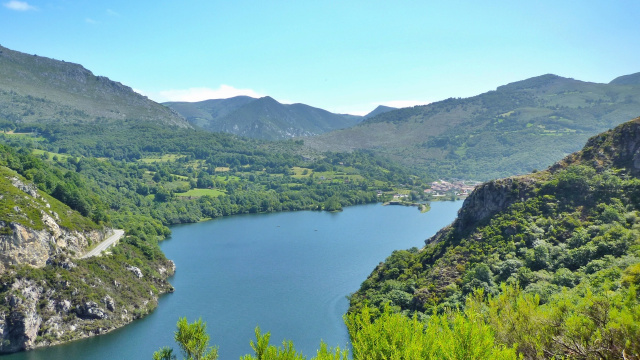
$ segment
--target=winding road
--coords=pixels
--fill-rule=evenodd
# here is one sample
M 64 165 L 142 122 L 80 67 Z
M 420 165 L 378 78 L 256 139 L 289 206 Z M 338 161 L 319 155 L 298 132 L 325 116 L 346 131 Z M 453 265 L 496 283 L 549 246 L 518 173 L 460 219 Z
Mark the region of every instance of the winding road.
M 118 229 L 114 230 L 114 234 L 99 244 L 93 249 L 80 258 L 83 259 L 98 255 L 119 240 L 124 234 L 124 230 Z

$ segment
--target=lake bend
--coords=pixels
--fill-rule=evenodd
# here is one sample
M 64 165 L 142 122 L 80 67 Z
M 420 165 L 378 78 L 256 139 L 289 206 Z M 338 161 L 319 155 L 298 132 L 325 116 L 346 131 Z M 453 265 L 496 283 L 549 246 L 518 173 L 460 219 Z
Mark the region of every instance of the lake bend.
M 191 322 L 200 318 L 206 322 L 212 345 L 219 346 L 219 360 L 235 359 L 252 352 L 249 342 L 254 339 L 254 329 L 258 324 L 263 332 L 271 331 L 271 344 L 279 345 L 285 339 L 292 340 L 296 348 L 307 356 L 314 356 L 322 338 L 329 346 L 348 347 L 348 334 L 342 318 L 348 307 L 347 296 L 356 290 L 376 266 L 395 250 L 424 246 L 424 240 L 454 220 L 462 202 L 432 202 L 430 212 L 421 213 L 414 207 L 371 205 L 349 207 L 338 213 L 310 211 L 233 216 L 200 223 L 173 226 L 171 237 L 160 244 L 167 257 L 175 261 L 177 268 L 176 273 L 170 280 L 176 291 L 162 296 L 157 309 L 149 315 L 111 333 L 58 346 L 3 356 L 2 360 L 149 359 L 161 346 L 170 346 L 180 352 L 172 338 L 178 317 L 186 317 Z

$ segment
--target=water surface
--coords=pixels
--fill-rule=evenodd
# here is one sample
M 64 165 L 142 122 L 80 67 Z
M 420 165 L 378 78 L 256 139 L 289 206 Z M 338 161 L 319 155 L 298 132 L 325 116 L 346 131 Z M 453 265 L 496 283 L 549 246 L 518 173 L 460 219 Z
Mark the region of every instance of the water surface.
M 339 213 L 315 212 L 299 212 L 235 216 L 196 224 L 172 227 L 172 237 L 161 244 L 163 251 L 177 264 L 177 273 L 170 280 L 177 292 L 161 296 L 159 307 L 150 315 L 108 334 L 63 345 L 5 356 L 2 360 L 150 359 L 153 352 L 164 345 L 176 347 L 172 338 L 177 319 L 185 315 L 190 322 L 201 317 L 207 324 L 212 343 L 219 346 L 220 359 L 234 359 L 251 352 L 249 343 L 253 338 L 256 325 L 272 333 L 271 342 L 279 345 L 284 338 L 293 340 L 296 347 L 308 356 L 314 355 L 321 338 L 330 345 L 345 347 L 348 342 L 348 334 L 341 318 L 348 307 L 347 295 L 356 290 L 378 263 L 384 260 L 392 250 L 423 246 L 425 239 L 453 220 L 462 202 L 433 202 L 428 213 L 422 214 L 414 207 L 370 205 L 350 207 Z

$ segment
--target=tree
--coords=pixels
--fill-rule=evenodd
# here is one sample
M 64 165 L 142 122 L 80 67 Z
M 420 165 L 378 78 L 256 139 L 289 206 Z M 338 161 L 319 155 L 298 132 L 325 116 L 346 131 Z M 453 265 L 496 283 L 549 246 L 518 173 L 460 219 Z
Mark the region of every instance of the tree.
M 303 354 L 297 351 L 291 341 L 283 341 L 282 346 L 277 347 L 269 344 L 270 338 L 270 333 L 261 333 L 260 328 L 256 327 L 255 331 L 256 341 L 251 341 L 251 346 L 256 355 L 246 355 L 240 358 L 242 360 L 305 360 L 306 358 Z M 348 360 L 348 353 L 346 350 L 342 351 L 339 347 L 334 349 L 329 347 L 322 341 L 316 356 L 309 360 Z
M 156 192 L 155 195 L 155 200 L 159 202 L 167 202 L 171 199 L 172 195 L 171 193 L 162 187 L 159 187 Z
M 153 353 L 153 360 L 175 360 L 176 358 L 174 354 L 173 356 L 173 349 L 168 347 L 164 347 L 159 350 Z
M 210 336 L 206 332 L 206 323 L 199 319 L 193 323 L 188 323 L 186 317 L 179 319 L 177 323 L 177 330 L 174 334 L 174 338 L 181 349 L 186 360 L 214 360 L 218 358 L 218 351 L 217 347 L 209 347 Z M 153 360 L 172 360 L 177 358 L 173 354 L 173 349 L 168 347 L 164 347 L 153 354 Z
M 325 211 L 338 211 L 342 210 L 342 206 L 337 196 L 333 196 L 328 199 L 327 199 L 323 205 Z

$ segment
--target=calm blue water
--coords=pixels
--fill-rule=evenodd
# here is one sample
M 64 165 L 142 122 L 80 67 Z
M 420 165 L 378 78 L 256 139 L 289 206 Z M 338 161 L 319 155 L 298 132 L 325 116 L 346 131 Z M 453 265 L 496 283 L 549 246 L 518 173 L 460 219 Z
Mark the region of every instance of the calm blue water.
M 185 315 L 190 322 L 200 317 L 207 323 L 212 343 L 219 346 L 220 359 L 235 359 L 252 352 L 249 343 L 254 337 L 254 329 L 257 324 L 264 331 L 270 331 L 272 344 L 280 344 L 284 338 L 293 340 L 296 347 L 308 356 L 314 355 L 321 338 L 330 345 L 345 347 L 348 342 L 348 334 L 341 318 L 348 307 L 347 295 L 356 290 L 378 263 L 384 260 L 392 250 L 423 246 L 425 239 L 453 220 L 462 202 L 433 202 L 431 212 L 422 214 L 414 207 L 370 205 L 350 207 L 339 213 L 313 212 L 299 212 L 237 216 L 172 228 L 172 237 L 161 244 L 163 251 L 177 264 L 177 271 L 171 281 L 177 292 L 162 297 L 158 308 L 148 316 L 109 334 L 50 348 L 5 356 L 2 360 L 150 359 L 154 351 L 165 345 L 176 347 L 172 338 L 178 318 Z

